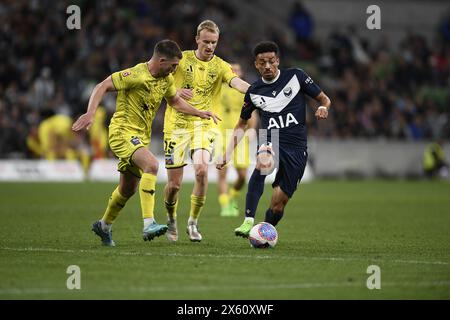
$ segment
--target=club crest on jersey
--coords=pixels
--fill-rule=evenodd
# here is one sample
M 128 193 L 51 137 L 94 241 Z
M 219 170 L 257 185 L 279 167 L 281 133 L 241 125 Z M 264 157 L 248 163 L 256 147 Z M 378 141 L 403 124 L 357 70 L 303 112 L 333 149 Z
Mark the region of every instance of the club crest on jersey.
M 123 72 L 122 73 L 122 77 L 126 77 L 130 75 L 132 73 L 129 71 L 125 71 Z
M 288 113 L 284 119 L 282 115 L 280 115 L 277 117 L 271 117 L 269 120 L 268 130 L 273 129 L 271 128 L 279 129 L 283 128 L 288 127 L 292 124 L 299 124 L 295 117 L 294 117 L 292 113 Z
M 291 87 L 288 87 L 284 89 L 283 92 L 285 96 L 285 97 L 289 98 L 292 94 L 292 92 L 293 92 Z

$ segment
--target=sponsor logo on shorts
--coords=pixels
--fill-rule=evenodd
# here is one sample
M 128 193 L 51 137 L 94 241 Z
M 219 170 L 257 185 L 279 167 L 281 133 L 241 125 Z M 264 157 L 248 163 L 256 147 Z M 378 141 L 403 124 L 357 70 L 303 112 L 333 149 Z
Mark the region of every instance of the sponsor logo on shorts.
M 168 165 L 173 165 L 174 163 L 173 159 L 173 155 L 171 154 L 166 154 L 165 157 L 165 164 Z

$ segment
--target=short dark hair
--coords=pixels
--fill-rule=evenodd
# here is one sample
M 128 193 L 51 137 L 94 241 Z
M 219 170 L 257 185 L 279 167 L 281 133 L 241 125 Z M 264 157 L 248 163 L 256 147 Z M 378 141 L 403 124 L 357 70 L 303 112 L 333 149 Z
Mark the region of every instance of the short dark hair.
M 182 58 L 182 53 L 180 48 L 178 44 L 174 41 L 167 39 L 159 41 L 155 46 L 154 49 L 154 55 L 161 56 L 163 56 L 170 59 L 177 57 L 180 59 Z
M 262 41 L 257 44 L 254 49 L 253 52 L 255 59 L 258 54 L 270 52 L 274 52 L 276 56 L 279 56 L 279 49 L 278 45 L 274 42 L 270 41 Z

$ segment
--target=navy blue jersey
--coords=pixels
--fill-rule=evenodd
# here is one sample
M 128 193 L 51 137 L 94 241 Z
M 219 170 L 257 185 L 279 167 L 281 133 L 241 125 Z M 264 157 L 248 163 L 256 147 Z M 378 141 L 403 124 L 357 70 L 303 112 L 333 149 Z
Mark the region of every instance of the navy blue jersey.
M 274 129 L 279 129 L 279 142 L 280 146 L 284 146 L 301 148 L 306 148 L 307 142 L 306 117 L 306 99 L 305 94 L 314 98 L 322 91 L 302 69 L 287 69 L 285 70 L 280 70 L 279 76 L 269 83 L 260 78 L 251 85 L 246 94 L 244 100 L 244 105 L 241 112 L 241 118 L 247 120 L 251 117 L 251 113 L 255 110 L 259 111 L 262 129 L 267 129 L 267 139 L 271 142 L 271 134 Z

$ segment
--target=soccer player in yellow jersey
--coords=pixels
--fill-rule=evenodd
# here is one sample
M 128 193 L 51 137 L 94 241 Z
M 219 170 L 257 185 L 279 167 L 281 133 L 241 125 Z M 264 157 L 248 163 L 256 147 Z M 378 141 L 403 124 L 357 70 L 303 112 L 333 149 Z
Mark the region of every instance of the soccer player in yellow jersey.
M 42 121 L 36 130 L 32 131 L 27 138 L 28 147 L 39 157 L 51 161 L 60 159 L 71 160 L 79 160 L 82 165 L 85 172 L 87 172 L 90 164 L 90 153 L 84 138 L 85 138 L 84 134 L 76 134 L 71 129 L 72 123 L 73 121 L 71 117 L 63 114 L 56 114 L 50 116 Z
M 91 146 L 92 152 L 92 159 L 101 159 L 106 157 L 107 150 L 108 146 L 108 135 L 107 130 L 104 123 L 107 115 L 104 107 L 100 106 L 97 109 L 93 123 L 89 131 L 89 141 Z
M 110 148 L 119 159 L 118 170 L 120 174 L 119 184 L 112 194 L 102 219 L 93 223 L 92 230 L 101 238 L 103 245 L 114 246 L 111 230 L 113 223 L 129 198 L 133 195 L 138 187 L 144 224 L 143 233 L 144 240 L 150 240 L 165 233 L 169 227 L 157 224 L 154 218 L 154 199 L 156 178 L 158 167 L 157 159 L 148 149 L 150 141 L 152 123 L 163 97 L 178 111 L 205 119 L 212 119 L 216 122 L 217 118 L 212 112 L 199 110 L 186 103 L 177 92 L 171 73 L 176 69 L 182 56 L 179 46 L 171 40 L 163 40 L 156 44 L 152 58 L 147 62 L 138 64 L 131 68 L 114 73 L 95 86 L 90 98 L 87 111 L 73 124 L 72 129 L 76 131 L 89 128 L 92 124 L 97 107 L 107 91 L 118 91 L 116 103 L 116 109 L 109 127 L 109 140 Z
M 212 123 L 185 116 L 181 114 L 169 103 L 165 113 L 164 128 L 165 159 L 168 176 L 168 182 L 165 188 L 165 203 L 168 215 L 168 222 L 169 230 L 167 234 L 169 241 L 177 241 L 178 235 L 176 220 L 176 211 L 179 191 L 181 186 L 186 155 L 185 150 L 189 144 L 189 154 L 193 161 L 195 173 L 195 181 L 193 191 L 191 195 L 191 207 L 189 216 L 187 232 L 191 241 L 202 241 L 202 236 L 198 230 L 197 221 L 206 200 L 208 163 L 211 157 L 215 134 L 210 130 L 214 127 Z M 223 81 L 244 94 L 250 85 L 233 73 L 229 64 L 214 54 L 219 38 L 219 29 L 213 21 L 206 20 L 198 25 L 196 39 L 197 49 L 185 51 L 179 67 L 174 74 L 175 82 L 181 97 L 198 110 L 213 110 L 215 105 L 220 103 L 221 88 Z
M 240 195 L 240 190 L 244 187 L 250 160 L 249 155 L 249 136 L 246 136 L 244 141 L 237 146 L 234 154 L 233 165 L 235 168 L 238 176 L 232 187 L 228 191 L 228 184 L 226 179 L 227 175 L 227 167 L 217 171 L 218 175 L 218 189 L 219 193 L 218 200 L 221 208 L 220 212 L 221 216 L 239 216 L 239 211 L 236 199 Z M 224 154 L 231 137 L 235 124 L 239 120 L 242 107 L 244 100 L 244 95 L 238 91 L 231 88 L 227 85 L 223 83 L 222 90 L 221 104 L 216 106 L 215 113 L 223 120 L 217 124 L 220 134 L 216 139 L 216 155 Z M 242 69 L 240 64 L 235 63 L 230 65 L 234 73 L 242 78 Z M 256 113 L 254 113 L 248 122 L 248 128 L 254 129 L 256 125 Z M 253 132 L 251 131 L 246 131 L 247 134 Z
M 51 160 L 62 159 L 73 160 L 77 159 L 77 152 L 72 148 L 73 134 L 70 129 L 72 121 L 71 117 L 61 114 L 56 114 L 42 121 L 38 128 L 38 136 L 42 154 L 41 155 L 44 159 Z

